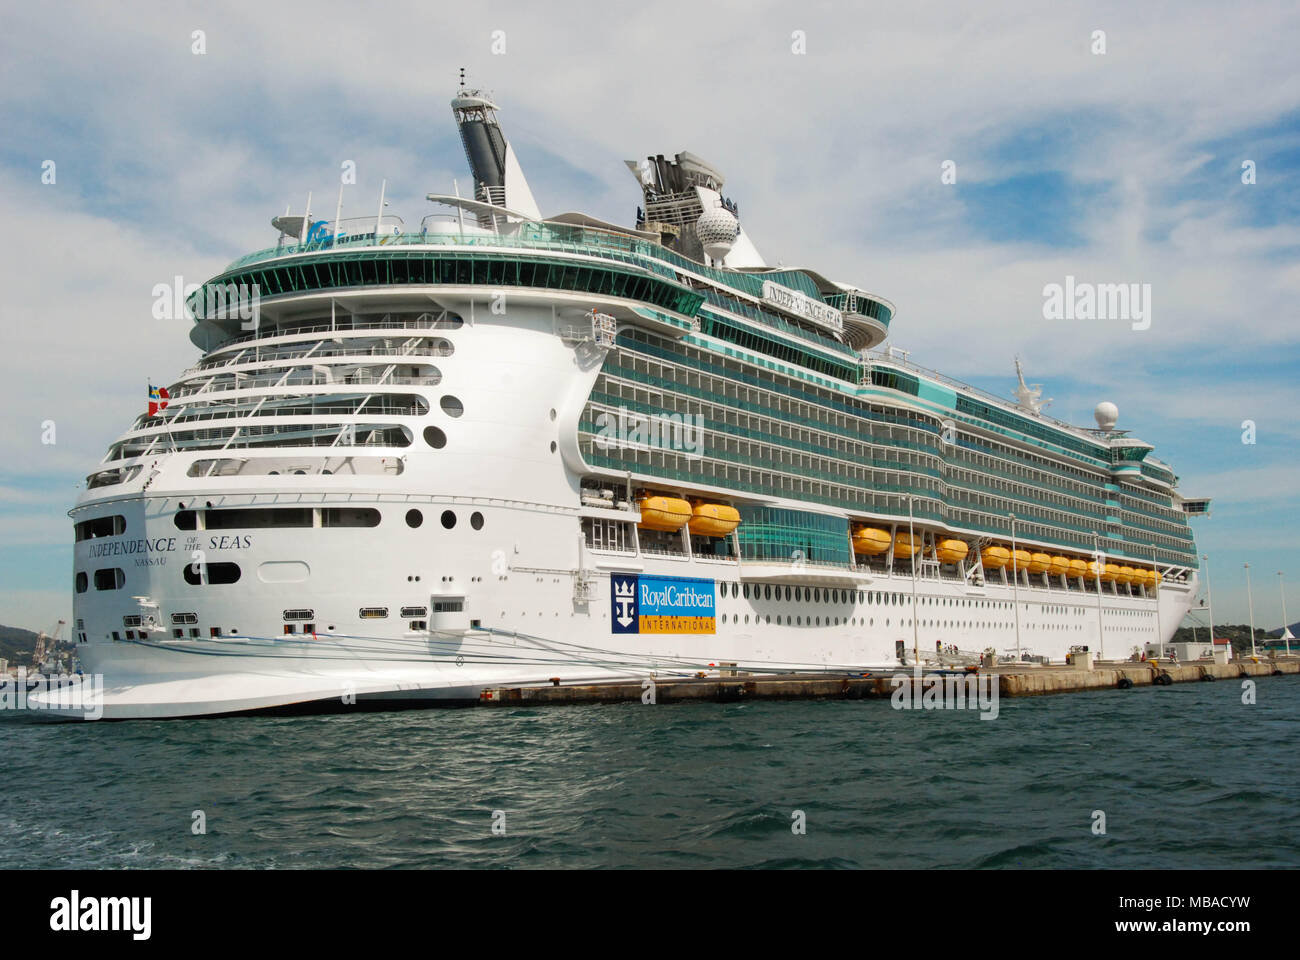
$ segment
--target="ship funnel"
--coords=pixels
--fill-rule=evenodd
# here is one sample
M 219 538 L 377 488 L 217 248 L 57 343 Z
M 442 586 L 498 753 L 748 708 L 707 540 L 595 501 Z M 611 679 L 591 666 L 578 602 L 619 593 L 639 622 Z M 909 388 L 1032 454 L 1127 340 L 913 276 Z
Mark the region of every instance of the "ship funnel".
M 497 120 L 497 106 L 485 91 L 465 88 L 462 69 L 461 85 L 451 103 L 473 179 L 476 199 L 523 213 L 540 221 L 541 215 L 512 147 L 506 139 Z

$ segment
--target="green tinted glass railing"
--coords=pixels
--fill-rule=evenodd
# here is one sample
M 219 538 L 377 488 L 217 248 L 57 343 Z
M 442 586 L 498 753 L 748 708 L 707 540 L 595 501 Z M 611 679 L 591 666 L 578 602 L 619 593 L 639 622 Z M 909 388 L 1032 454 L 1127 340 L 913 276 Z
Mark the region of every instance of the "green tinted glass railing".
M 209 288 L 233 285 L 243 288 L 257 287 L 262 297 L 338 288 L 391 285 L 474 284 L 509 287 L 516 286 L 580 291 L 641 301 L 691 317 L 703 303 L 703 296 L 681 285 L 634 266 L 495 254 L 485 251 L 401 248 L 389 250 L 372 248 L 298 258 L 286 262 L 247 267 L 228 272 L 208 282 L 191 297 L 191 306 L 205 298 Z

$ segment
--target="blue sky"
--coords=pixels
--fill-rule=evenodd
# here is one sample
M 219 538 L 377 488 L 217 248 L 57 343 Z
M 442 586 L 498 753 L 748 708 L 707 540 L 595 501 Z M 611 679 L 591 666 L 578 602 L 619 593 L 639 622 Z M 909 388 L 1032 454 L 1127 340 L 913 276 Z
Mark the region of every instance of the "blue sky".
M 359 182 L 345 193 L 345 216 L 372 213 L 384 177 L 391 210 L 415 225 L 429 210 L 422 197 L 468 179 L 448 106 L 458 66 L 498 95 L 505 124 L 545 215 L 575 209 L 628 223 L 639 196 L 622 160 L 688 149 L 719 165 L 747 230 L 769 262 L 808 266 L 882 294 L 899 306 L 892 339 L 918 362 L 1006 396 L 1016 353 L 1059 417 L 1087 425 L 1098 400 L 1115 401 L 1126 426 L 1175 467 L 1186 493 L 1215 497 L 1214 517 L 1196 522 L 1199 545 L 1210 556 L 1218 620 L 1246 620 L 1243 562 L 1252 564 L 1257 623 L 1280 623 L 1277 570 L 1300 587 L 1300 486 L 1297 482 L 1300 262 L 1300 14 L 1289 4 L 940 4 L 884 5 L 849 13 L 822 3 L 656 4 L 643 8 L 576 2 L 566 17 L 537 4 L 352 4 L 73 4 L 58 18 L 37 5 L 5 11 L 0 37 L 0 256 L 5 286 L 0 373 L 7 414 L 0 427 L 0 622 L 36 628 L 70 614 L 71 535 L 66 510 L 106 446 L 139 410 L 146 381 L 168 381 L 196 359 L 183 323 L 151 318 L 152 286 L 179 274 L 196 283 L 276 238 L 268 220 L 289 204 L 332 215 L 341 161 L 355 160 Z M 1152 284 L 1153 326 L 1044 320 L 1042 288 L 1069 275 L 1091 282 Z M 1241 161 L 1255 162 L 1257 183 L 1241 183 Z M 1257 443 L 1241 443 L 1243 420 L 1256 422 Z M 57 183 L 41 184 L 43 161 L 56 162 Z M 1092 53 L 1092 31 L 1105 30 L 1107 53 Z M 940 183 L 943 162 L 956 163 L 957 183 Z M 193 30 L 205 31 L 206 54 L 193 54 Z M 44 422 L 55 422 L 57 443 L 41 444 Z M 505 53 L 493 54 L 494 31 L 503 31 Z M 1288 611 L 1300 620 L 1300 591 Z

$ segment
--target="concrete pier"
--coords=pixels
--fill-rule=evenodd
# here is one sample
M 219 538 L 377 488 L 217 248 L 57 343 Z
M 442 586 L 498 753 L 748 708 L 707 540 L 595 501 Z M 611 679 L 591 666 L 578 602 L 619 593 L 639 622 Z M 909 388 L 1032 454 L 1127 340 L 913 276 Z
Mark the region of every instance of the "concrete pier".
M 1100 663 L 1089 669 L 1050 665 L 1003 664 L 964 675 L 997 677 L 999 697 L 1023 697 L 1106 689 L 1121 691 L 1128 687 L 1247 678 L 1300 675 L 1300 658 L 1252 661 L 1173 663 L 1169 661 Z M 912 677 L 911 668 L 900 668 L 896 671 L 865 674 L 814 674 L 723 676 L 655 679 L 653 693 L 655 703 L 702 701 L 729 702 L 760 699 L 794 700 L 890 698 L 896 688 L 891 678 L 896 674 Z M 640 702 L 650 693 L 647 684 L 632 682 L 487 688 L 480 694 L 479 703 L 484 706 Z

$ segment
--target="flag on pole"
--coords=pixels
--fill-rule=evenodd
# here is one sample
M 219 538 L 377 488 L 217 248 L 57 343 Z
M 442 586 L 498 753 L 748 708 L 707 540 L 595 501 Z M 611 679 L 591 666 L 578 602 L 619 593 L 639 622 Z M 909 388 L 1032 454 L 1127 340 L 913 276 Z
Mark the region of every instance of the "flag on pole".
M 157 417 L 162 410 L 166 409 L 170 396 L 168 390 L 164 387 L 156 387 L 150 384 L 149 389 L 148 417 Z

